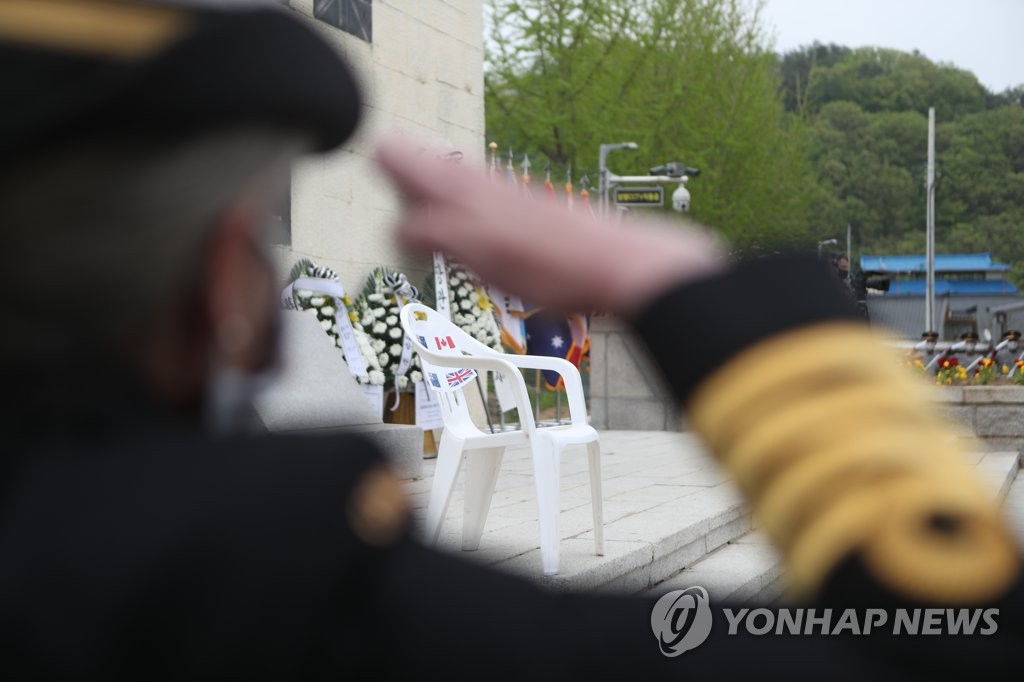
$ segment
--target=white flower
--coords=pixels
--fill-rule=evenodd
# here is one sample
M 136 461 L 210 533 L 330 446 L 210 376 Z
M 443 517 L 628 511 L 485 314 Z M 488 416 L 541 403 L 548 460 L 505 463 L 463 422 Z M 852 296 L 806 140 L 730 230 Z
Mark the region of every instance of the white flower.
M 423 380 L 423 376 L 421 372 L 414 370 L 410 374 L 410 379 L 415 383 L 419 383 Z
M 389 316 L 385 318 L 385 323 L 390 326 L 394 326 L 398 322 L 398 318 L 394 315 L 389 315 Z
M 470 301 L 474 303 L 478 303 L 480 299 L 479 293 L 478 292 L 474 290 L 474 291 L 470 292 L 469 297 Z
M 459 284 L 459 280 L 455 277 L 450 277 L 449 280 L 449 284 L 453 286 L 457 286 Z
M 372 311 L 372 313 L 375 318 L 379 318 L 383 317 L 387 314 L 386 313 L 385 309 L 381 308 L 377 308 Z
M 326 298 L 322 296 L 318 296 L 316 297 L 310 298 L 309 303 L 313 306 L 318 308 L 322 306 L 326 303 Z
M 381 353 L 386 346 L 386 342 L 382 340 L 378 339 L 374 339 L 370 344 L 372 348 L 374 353 Z
M 403 350 L 403 346 L 399 344 L 392 344 L 389 349 L 390 354 L 397 357 L 402 355 Z
M 310 298 L 313 294 L 312 290 L 300 289 L 295 291 L 296 296 L 302 299 L 306 299 Z
M 332 306 L 325 306 L 320 309 L 320 314 L 333 317 L 336 313 L 336 309 Z
M 388 334 L 390 338 L 395 339 L 401 338 L 403 334 L 403 329 L 396 327 L 389 329 Z
M 369 380 L 372 385 L 383 385 L 385 380 L 385 376 L 383 372 L 378 370 L 373 370 L 369 372 Z
M 456 325 L 461 326 L 465 324 L 466 320 L 465 316 L 457 312 L 452 316 L 452 320 Z
M 395 306 L 393 306 L 388 309 L 388 313 L 391 315 L 397 316 L 399 312 L 399 308 Z
M 460 303 L 460 308 L 467 311 L 473 308 L 472 302 L 464 298 Z
M 382 367 L 386 366 L 390 360 L 389 356 L 385 353 L 381 353 L 377 358 L 379 362 Z
M 468 295 L 468 291 L 465 286 L 460 286 L 456 291 L 456 295 L 460 298 L 464 298 Z
M 398 387 L 401 389 L 406 389 L 409 383 L 409 379 L 405 376 L 400 376 L 398 379 Z
M 377 293 L 372 293 L 367 296 L 367 300 L 375 303 L 379 303 L 384 301 L 384 295 Z
M 463 281 L 468 279 L 468 275 L 466 272 L 459 270 L 461 271 L 456 272 L 456 276 L 459 280 L 463 280 Z
M 321 327 L 326 331 L 330 331 L 333 325 L 333 320 L 327 319 L 320 321 Z
M 384 334 L 387 330 L 387 325 L 383 322 L 376 322 L 372 328 L 372 332 L 377 335 Z

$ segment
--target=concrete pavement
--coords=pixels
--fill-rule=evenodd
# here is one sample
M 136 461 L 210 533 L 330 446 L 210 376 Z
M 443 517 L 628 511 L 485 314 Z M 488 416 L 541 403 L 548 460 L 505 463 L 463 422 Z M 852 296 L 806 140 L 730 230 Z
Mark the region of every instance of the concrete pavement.
M 605 556 L 594 555 L 587 459 L 583 448 L 569 450 L 562 463 L 561 572 L 548 578 L 541 573 L 537 516 L 531 460 L 526 449 L 510 450 L 506 455 L 478 551 L 461 552 L 462 482 L 458 481 L 438 545 L 469 560 L 526 576 L 552 589 L 639 592 L 656 588 L 660 592 L 680 586 L 702 585 L 716 598 L 767 600 L 778 596 L 785 582 L 777 553 L 764 536 L 752 531 L 749 510 L 728 477 L 692 434 L 658 431 L 605 431 L 601 433 L 604 492 Z M 1011 486 L 1020 468 L 1018 453 L 976 453 L 970 457 L 991 484 L 994 495 L 1007 496 L 1007 508 L 1019 518 L 1024 543 L 1024 483 Z M 423 479 L 406 482 L 415 517 L 421 522 L 427 505 L 435 460 L 425 462 Z

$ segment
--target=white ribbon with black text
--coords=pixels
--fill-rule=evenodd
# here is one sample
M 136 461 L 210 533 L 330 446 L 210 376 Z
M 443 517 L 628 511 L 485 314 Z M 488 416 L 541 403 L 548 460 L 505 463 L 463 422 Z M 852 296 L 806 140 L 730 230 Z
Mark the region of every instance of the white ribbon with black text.
M 384 295 L 393 296 L 399 309 L 411 302 L 418 302 L 419 292 L 408 280 L 404 273 L 386 273 L 384 279 L 385 288 Z M 390 411 L 395 412 L 400 404 L 399 377 L 404 376 L 412 365 L 413 351 L 413 342 L 406 334 L 403 339 L 403 349 L 399 365 L 394 376 L 394 387 L 395 399 Z
M 366 378 L 367 372 L 363 357 L 355 336 L 355 331 L 352 325 L 348 309 L 344 302 L 345 292 L 343 286 L 338 282 L 329 279 L 313 278 L 298 278 L 293 282 L 285 286 L 281 293 L 281 302 L 283 307 L 288 310 L 299 310 L 294 300 L 294 293 L 296 289 L 303 289 L 330 296 L 335 299 L 335 319 L 337 330 L 351 374 L 356 378 Z

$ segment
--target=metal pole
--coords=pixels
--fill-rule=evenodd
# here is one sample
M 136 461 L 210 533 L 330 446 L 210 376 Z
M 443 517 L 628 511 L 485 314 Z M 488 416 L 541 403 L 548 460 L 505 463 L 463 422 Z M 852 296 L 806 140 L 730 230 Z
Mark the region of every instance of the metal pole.
M 926 302 L 925 321 L 926 331 L 936 330 L 935 303 L 935 274 L 934 270 L 935 250 L 934 182 L 935 178 L 934 158 L 935 152 L 934 138 L 935 134 L 935 109 L 930 106 L 928 116 L 927 178 L 926 183 L 927 206 L 926 215 Z
M 607 167 L 607 157 L 610 152 L 620 149 L 627 149 L 636 150 L 639 146 L 634 142 L 624 142 L 626 143 L 604 144 L 599 145 L 599 184 L 601 217 L 607 218 L 609 211 L 609 171 Z
M 606 185 L 607 181 L 606 177 L 607 175 L 606 160 L 610 145 L 601 144 L 599 148 L 599 184 L 598 182 L 600 216 L 604 219 L 607 215 L 607 207 L 606 202 L 607 198 Z
M 851 248 L 852 240 L 852 232 L 850 223 L 848 221 L 847 232 L 847 243 L 846 250 L 847 258 L 852 267 L 852 246 Z

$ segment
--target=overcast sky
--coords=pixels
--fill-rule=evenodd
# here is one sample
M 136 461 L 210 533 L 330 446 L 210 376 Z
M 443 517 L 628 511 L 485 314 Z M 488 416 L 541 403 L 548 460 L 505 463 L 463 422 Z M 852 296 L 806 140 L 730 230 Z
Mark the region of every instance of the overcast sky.
M 763 17 L 765 26 L 774 30 L 776 51 L 783 52 L 818 41 L 855 47 L 868 46 L 890 47 L 905 51 L 918 50 L 932 60 L 950 63 L 973 72 L 985 86 L 996 92 L 1024 83 L 1024 0 L 766 0 Z

